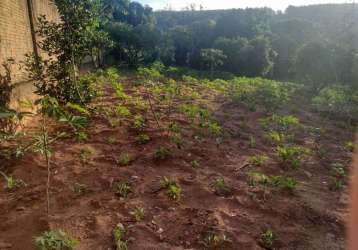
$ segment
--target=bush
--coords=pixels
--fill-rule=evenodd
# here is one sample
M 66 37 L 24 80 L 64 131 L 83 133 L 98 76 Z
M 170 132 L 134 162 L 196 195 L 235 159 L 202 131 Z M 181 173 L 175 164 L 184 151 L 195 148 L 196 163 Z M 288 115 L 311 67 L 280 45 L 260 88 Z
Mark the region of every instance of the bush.
M 229 93 L 234 101 L 241 102 L 247 105 L 250 109 L 255 110 L 259 106 L 263 107 L 269 111 L 273 111 L 287 103 L 295 90 L 295 87 L 290 83 L 284 83 L 276 81 L 268 80 L 260 78 L 235 78 L 233 82 Z
M 317 96 L 312 99 L 312 102 L 317 111 L 325 113 L 337 117 L 352 119 L 358 117 L 358 92 L 353 92 L 348 88 L 344 86 L 336 85 L 332 85 L 334 86 L 329 86 L 322 89 Z

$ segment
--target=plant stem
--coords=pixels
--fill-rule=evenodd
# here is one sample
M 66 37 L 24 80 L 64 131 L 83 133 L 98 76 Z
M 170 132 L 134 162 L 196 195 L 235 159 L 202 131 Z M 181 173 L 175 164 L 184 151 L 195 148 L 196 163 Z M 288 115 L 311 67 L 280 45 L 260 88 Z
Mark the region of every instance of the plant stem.
M 44 114 L 43 113 L 42 128 L 43 144 L 43 148 L 46 161 L 47 171 L 46 193 L 46 195 L 47 206 L 46 207 L 47 211 L 47 215 L 49 215 L 50 209 L 50 181 L 51 175 L 50 160 L 48 148 L 48 142 L 46 118 Z

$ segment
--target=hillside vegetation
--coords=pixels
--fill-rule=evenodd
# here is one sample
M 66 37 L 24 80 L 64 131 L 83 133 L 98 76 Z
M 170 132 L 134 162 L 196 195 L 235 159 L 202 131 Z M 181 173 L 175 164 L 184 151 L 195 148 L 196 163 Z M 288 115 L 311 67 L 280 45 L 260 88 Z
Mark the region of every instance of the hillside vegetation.
M 38 19 L 39 48 L 50 57 L 29 54 L 21 64 L 34 84 L 38 100 L 22 100 L 20 110 L 10 109 L 10 98 L 14 85 L 11 81 L 11 67 L 15 62 L 11 59 L 3 63 L 4 72 L 0 76 L 0 249 L 53 250 L 148 249 L 300 249 L 304 250 L 345 249 L 345 235 L 348 198 L 347 191 L 358 111 L 358 98 L 354 68 L 356 53 L 353 37 L 332 35 L 339 30 L 323 21 L 336 6 L 337 21 L 352 5 L 329 5 L 286 9 L 286 13 L 276 13 L 269 9 L 257 9 L 210 11 L 152 12 L 150 8 L 124 0 L 55 0 L 62 19 L 61 23 L 48 22 L 44 16 Z M 85 56 L 92 56 L 96 69 L 86 72 L 80 71 Z M 347 38 L 351 43 L 335 40 Z

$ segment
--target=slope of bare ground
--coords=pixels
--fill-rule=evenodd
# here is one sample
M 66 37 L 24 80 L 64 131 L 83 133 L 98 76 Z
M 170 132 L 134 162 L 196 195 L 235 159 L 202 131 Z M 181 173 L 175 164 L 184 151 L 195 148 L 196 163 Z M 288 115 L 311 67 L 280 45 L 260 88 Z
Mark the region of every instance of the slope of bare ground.
M 301 130 L 297 136 L 300 145 L 310 148 L 313 152 L 298 169 L 284 168 L 278 162 L 274 146 L 267 142 L 264 130 L 260 127 L 259 119 L 267 116 L 263 111 L 251 112 L 241 105 L 233 103 L 219 94 L 203 93 L 203 99 L 207 101 L 225 132 L 225 136 L 219 141 L 208 136 L 198 137 L 187 122 L 179 114 L 174 117 L 185 129 L 184 144 L 180 150 L 171 144 L 167 134 L 157 129 L 152 117 L 145 131 L 152 139 L 147 145 L 137 145 L 134 140 L 138 133 L 125 121 L 121 126 L 113 127 L 102 116 L 94 115 L 88 129 L 89 138 L 85 143 L 79 143 L 73 138 L 57 140 L 52 146 L 52 159 L 51 215 L 47 219 L 45 195 L 46 169 L 42 155 L 29 153 L 19 161 L 13 162 L 8 172 L 26 182 L 27 186 L 14 192 L 8 192 L 1 187 L 0 192 L 0 249 L 27 250 L 36 249 L 32 238 L 49 229 L 61 229 L 80 240 L 77 250 L 102 250 L 113 249 L 113 230 L 119 222 L 127 228 L 128 249 L 143 250 L 209 249 L 204 243 L 208 233 L 224 234 L 230 239 L 217 249 L 241 249 L 245 250 L 264 249 L 260 243 L 261 233 L 270 228 L 277 236 L 271 249 L 302 250 L 343 250 L 345 242 L 345 222 L 347 199 L 346 191 L 334 192 L 329 190 L 330 166 L 334 161 L 349 164 L 351 155 L 345 151 L 343 146 L 346 141 L 353 140 L 353 131 L 338 127 L 331 121 L 324 121 L 301 104 L 299 111 L 292 111 L 306 127 L 321 128 L 322 133 L 317 134 L 307 130 Z M 300 184 L 293 194 L 283 191 L 249 186 L 247 175 L 249 171 L 258 171 L 271 175 L 287 175 L 295 178 Z M 162 176 L 173 177 L 183 189 L 180 201 L 172 201 L 160 187 L 159 181 Z M 224 197 L 218 196 L 213 192 L 211 184 L 220 175 L 232 188 L 231 194 Z M 120 198 L 114 194 L 112 186 L 118 180 L 125 180 L 131 183 L 133 190 L 127 198 Z M 248 156 L 264 154 L 270 157 L 269 162 L 259 167 L 250 166 L 247 162 Z M 171 147 L 172 156 L 164 160 L 154 160 L 154 150 L 161 146 Z M 116 160 L 123 151 L 135 156 L 133 162 L 128 166 L 120 167 Z M 96 102 L 97 106 L 111 106 L 115 101 L 112 91 L 108 89 L 106 95 Z M 130 212 L 137 207 L 144 207 L 146 216 L 142 222 L 136 222 Z M 81 157 L 81 151 L 90 148 L 93 153 L 85 162 Z M 324 158 L 316 155 L 317 147 L 325 149 L 327 153 Z M 74 185 L 85 185 L 85 190 L 79 193 L 73 191 Z M 190 165 L 194 159 L 201 163 L 196 170 Z M 251 137 L 255 138 L 256 147 L 249 147 Z M 61 127 L 54 125 L 53 129 L 59 131 Z M 127 79 L 128 86 L 132 79 Z

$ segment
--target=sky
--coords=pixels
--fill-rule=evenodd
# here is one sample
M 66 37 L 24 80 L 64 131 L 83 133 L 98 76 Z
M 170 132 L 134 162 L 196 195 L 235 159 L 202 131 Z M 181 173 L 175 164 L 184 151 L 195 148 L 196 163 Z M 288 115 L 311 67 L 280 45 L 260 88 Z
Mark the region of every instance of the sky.
M 351 3 L 354 1 L 344 0 L 135 0 L 142 3 L 150 5 L 154 10 L 162 9 L 168 4 L 177 11 L 184 7 L 189 5 L 191 3 L 196 3 L 199 7 L 200 3 L 205 9 L 220 9 L 235 8 L 258 7 L 269 7 L 275 10 L 284 10 L 290 5 L 298 6 L 305 5 L 317 4 L 328 3 Z

